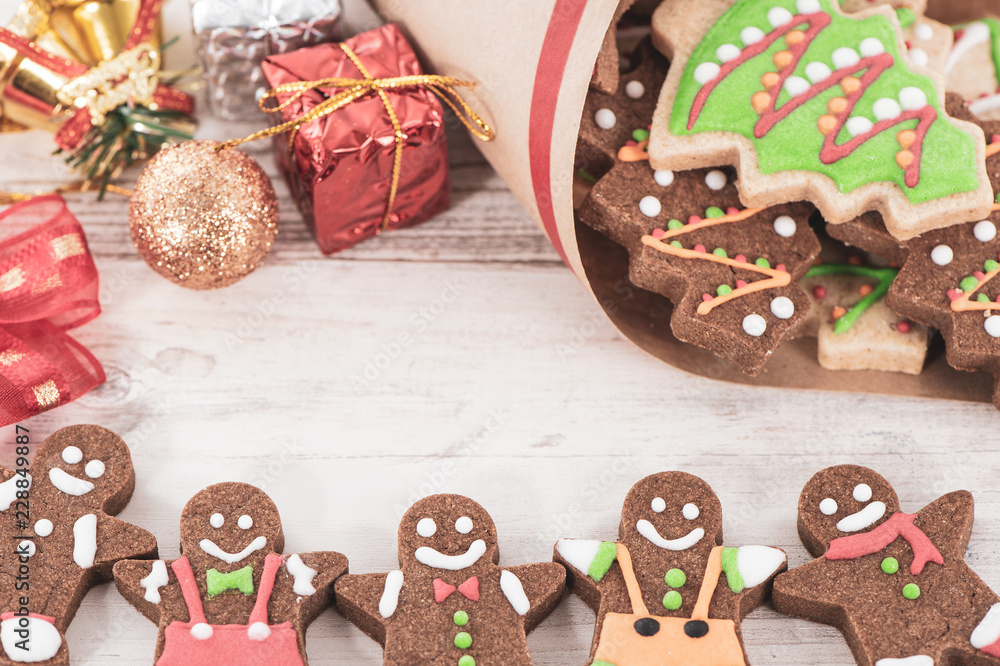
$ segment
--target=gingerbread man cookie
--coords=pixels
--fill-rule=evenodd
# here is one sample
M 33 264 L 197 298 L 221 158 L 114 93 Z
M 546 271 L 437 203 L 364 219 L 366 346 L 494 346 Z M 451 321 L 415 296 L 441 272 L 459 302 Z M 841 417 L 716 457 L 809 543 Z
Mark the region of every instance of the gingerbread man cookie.
M 618 542 L 563 539 L 555 544 L 554 559 L 568 567 L 571 589 L 598 614 L 591 653 L 592 666 L 742 666 L 748 663 L 743 649 L 740 623 L 745 616 L 765 601 L 774 577 L 787 566 L 785 554 L 779 549 L 764 546 L 722 547 L 722 518 L 720 501 L 710 487 L 698 477 L 676 471 L 653 474 L 639 481 L 625 497 Z
M 943 106 L 943 92 L 934 76 L 909 57 L 895 11 L 884 6 L 845 16 L 831 0 L 665 0 L 654 16 L 655 43 L 673 60 L 652 125 L 649 152 L 654 168 L 680 170 L 729 164 L 738 167 L 740 194 L 745 205 L 759 207 L 800 200 L 815 202 L 830 223 L 842 223 L 873 209 L 882 213 L 890 233 L 904 240 L 924 232 L 988 215 L 994 195 L 985 171 L 985 144 L 981 129 L 949 117 Z
M 331 602 L 333 582 L 348 570 L 347 557 L 332 551 L 283 556 L 284 537 L 277 508 L 264 492 L 247 484 L 230 482 L 213 485 L 195 495 L 184 507 L 181 518 L 181 557 L 171 561 L 123 561 L 113 567 L 118 591 L 145 616 L 158 625 L 160 633 L 155 652 L 156 666 L 184 666 L 238 664 L 242 666 L 301 666 L 306 663 L 305 629 Z
M 887 480 L 869 468 L 843 464 L 823 470 L 810 478 L 799 497 L 798 528 L 803 545 L 818 559 L 779 576 L 774 583 L 773 604 L 780 612 L 840 628 L 860 665 L 869 666 L 1000 665 L 1000 599 L 963 561 L 973 525 L 973 498 L 967 491 L 950 492 L 914 514 L 901 513 L 896 493 Z
M 555 563 L 542 563 L 500 568 L 496 529 L 490 516 L 479 504 L 461 495 L 433 495 L 414 504 L 401 519 L 398 535 L 400 569 L 386 574 L 348 575 L 336 582 L 336 603 L 347 618 L 384 647 L 384 664 L 391 666 L 528 666 L 532 664 L 525 636 L 553 610 L 564 592 L 566 572 Z
M 136 483 L 128 446 L 114 433 L 98 426 L 81 425 L 64 428 L 51 435 L 39 448 L 26 476 L 0 466 L 0 534 L 5 546 L 0 549 L 0 664 L 42 663 L 54 666 L 69 665 L 69 653 L 64 634 L 88 589 L 101 581 L 110 580 L 114 563 L 125 558 L 156 558 L 157 544 L 151 533 L 112 517 L 125 509 Z

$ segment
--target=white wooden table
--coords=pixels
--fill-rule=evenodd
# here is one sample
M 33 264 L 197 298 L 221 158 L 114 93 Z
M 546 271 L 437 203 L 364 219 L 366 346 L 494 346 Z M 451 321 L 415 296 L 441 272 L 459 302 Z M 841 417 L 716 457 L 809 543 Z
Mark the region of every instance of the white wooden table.
M 155 533 L 164 559 L 178 556 L 180 511 L 188 499 L 204 486 L 229 479 L 254 483 L 269 492 L 282 513 L 287 553 L 337 549 L 349 556 L 352 572 L 388 571 L 396 566 L 396 529 L 402 513 L 417 498 L 435 492 L 467 493 L 491 511 L 499 530 L 502 564 L 548 560 L 557 537 L 614 538 L 624 495 L 634 482 L 655 470 L 682 469 L 704 477 L 721 497 L 728 544 L 762 543 L 786 548 L 792 567 L 810 559 L 795 534 L 796 504 L 802 485 L 820 467 L 849 462 L 872 466 L 894 482 L 905 510 L 914 511 L 947 491 L 964 488 L 974 493 L 979 511 L 967 560 L 994 589 L 1000 590 L 1000 457 L 999 416 L 991 405 L 738 387 L 690 376 L 650 359 L 618 334 L 466 137 L 453 136 L 453 207 L 421 227 L 389 234 L 329 259 L 321 257 L 271 160 L 268 141 L 250 146 L 275 180 L 283 215 L 276 246 L 261 269 L 232 288 L 206 293 L 183 290 L 153 274 L 138 257 L 129 239 L 126 201 L 75 194 L 67 199 L 85 228 L 101 274 L 103 315 L 74 334 L 103 361 L 109 381 L 81 400 L 25 422 L 35 442 L 64 425 L 90 422 L 116 430 L 132 448 L 138 482 L 131 503 L 120 516 Z M 122 599 L 110 584 L 89 593 L 68 633 L 74 664 L 151 663 L 157 629 Z M 743 624 L 753 664 L 853 664 L 838 631 L 786 618 L 764 607 Z M 0 187 L 23 191 L 53 187 L 70 179 L 43 134 L 0 136 L 0 172 Z M 586 662 L 594 615 L 570 596 L 528 640 L 537 665 L 574 665 Z M 379 647 L 331 609 L 307 633 L 311 664 L 381 664 Z M 167 5 L 168 29 L 187 35 L 186 3 L 176 0 Z M 198 136 L 230 138 L 254 129 L 205 121 Z M 0 429 L 0 463 L 13 461 L 13 428 Z M 346 15 L 352 29 L 372 25 L 363 10 L 349 2 Z M 392 346 L 405 333 L 410 344 Z

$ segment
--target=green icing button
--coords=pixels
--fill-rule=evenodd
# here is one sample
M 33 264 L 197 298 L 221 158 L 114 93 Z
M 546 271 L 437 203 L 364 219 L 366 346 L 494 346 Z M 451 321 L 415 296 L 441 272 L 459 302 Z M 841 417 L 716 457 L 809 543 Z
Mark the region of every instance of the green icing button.
M 458 626 L 465 626 L 469 621 L 469 617 L 466 611 L 457 611 L 453 617 L 454 624 Z
M 650 134 L 649 130 L 643 129 L 637 129 L 632 132 L 632 137 L 635 141 L 640 142 L 647 140 L 649 138 Z
M 732 288 L 727 285 L 720 285 L 717 290 L 717 296 L 726 296 L 732 293 Z
M 962 280 L 959 287 L 962 292 L 967 293 L 973 291 L 978 287 L 979 282 L 976 277 L 969 276 Z
M 460 658 L 458 662 L 458 666 L 475 666 L 476 663 L 474 658 L 469 655 L 465 655 Z
M 902 28 L 908 28 L 916 22 L 916 14 L 912 9 L 904 7 L 896 10 L 897 17 Z
M 668 610 L 676 610 L 680 608 L 682 604 L 682 596 L 676 590 L 671 590 L 664 595 L 663 602 L 663 606 Z
M 890 557 L 886 557 L 881 564 L 881 568 L 884 573 L 889 574 L 894 574 L 898 572 L 899 568 L 899 564 L 896 558 Z
M 683 228 L 684 224 L 680 221 L 676 219 L 671 219 L 667 226 L 669 230 L 677 230 Z
M 909 583 L 903 587 L 902 593 L 905 598 L 911 600 L 917 599 L 920 595 L 920 590 L 919 586 L 913 583 Z
M 706 218 L 711 219 L 716 219 L 724 217 L 725 213 L 721 208 L 715 207 L 709 207 L 706 211 Z
M 468 649 L 472 644 L 472 639 L 471 635 L 467 632 L 460 632 L 455 636 L 454 643 L 455 646 L 461 649 Z
M 675 568 L 669 570 L 665 576 L 665 581 L 668 586 L 672 588 L 681 588 L 686 582 L 686 575 L 682 570 Z

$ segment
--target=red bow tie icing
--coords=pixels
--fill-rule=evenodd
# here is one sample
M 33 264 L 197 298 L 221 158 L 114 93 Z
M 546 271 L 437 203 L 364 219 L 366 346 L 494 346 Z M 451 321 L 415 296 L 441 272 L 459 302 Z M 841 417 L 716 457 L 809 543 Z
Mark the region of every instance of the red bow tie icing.
M 444 582 L 442 579 L 438 578 L 433 580 L 435 599 L 436 603 L 442 603 L 452 594 L 457 590 L 458 592 L 471 601 L 479 601 L 479 586 L 478 577 L 474 576 L 468 579 L 457 587 Z
M 907 514 L 899 512 L 894 514 L 885 522 L 869 532 L 842 537 L 833 540 L 825 556 L 827 560 L 853 559 L 879 552 L 901 536 L 907 541 L 913 550 L 914 558 L 910 568 L 911 574 L 919 575 L 928 561 L 943 565 L 943 557 L 923 531 L 914 524 L 916 514 Z

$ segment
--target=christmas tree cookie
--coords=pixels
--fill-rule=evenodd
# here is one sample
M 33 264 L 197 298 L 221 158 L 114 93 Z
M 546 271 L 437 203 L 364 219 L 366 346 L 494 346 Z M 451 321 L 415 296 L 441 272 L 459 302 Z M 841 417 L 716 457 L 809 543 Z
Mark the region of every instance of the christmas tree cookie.
M 828 0 L 668 0 L 654 14 L 655 43 L 673 61 L 652 125 L 649 150 L 652 165 L 658 169 L 689 169 L 730 163 L 738 168 L 741 199 L 747 206 L 767 206 L 804 199 L 816 204 L 830 223 L 842 223 L 873 209 L 882 212 L 889 232 L 901 239 L 988 215 L 994 196 L 985 172 L 985 141 L 979 128 L 948 117 L 941 102 L 941 93 L 931 74 L 908 58 L 896 12 L 884 6 L 847 16 Z
M 777 611 L 840 628 L 858 663 L 864 666 L 986 666 L 1000 664 L 1000 599 L 964 561 L 973 526 L 973 497 L 966 491 L 949 492 L 914 514 L 901 513 L 897 495 L 887 480 L 869 468 L 843 464 L 820 471 L 807 482 L 798 501 L 798 529 L 801 540 L 815 560 L 776 577 L 772 598 Z

